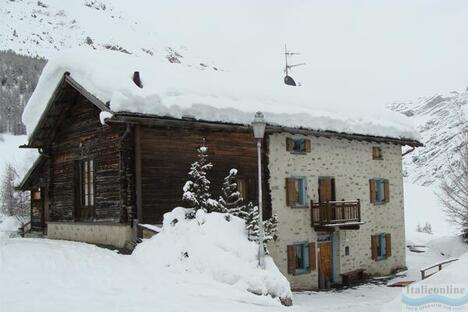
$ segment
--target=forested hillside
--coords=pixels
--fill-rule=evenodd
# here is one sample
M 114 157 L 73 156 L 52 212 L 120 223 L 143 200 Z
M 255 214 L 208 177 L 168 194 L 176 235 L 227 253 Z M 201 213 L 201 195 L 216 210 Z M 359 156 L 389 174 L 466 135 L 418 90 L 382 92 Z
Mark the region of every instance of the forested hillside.
M 25 134 L 26 130 L 21 120 L 21 117 L 24 107 L 35 88 L 40 74 L 46 62 L 43 58 L 24 56 L 11 51 L 0 51 L 0 133 L 10 132 L 16 135 Z

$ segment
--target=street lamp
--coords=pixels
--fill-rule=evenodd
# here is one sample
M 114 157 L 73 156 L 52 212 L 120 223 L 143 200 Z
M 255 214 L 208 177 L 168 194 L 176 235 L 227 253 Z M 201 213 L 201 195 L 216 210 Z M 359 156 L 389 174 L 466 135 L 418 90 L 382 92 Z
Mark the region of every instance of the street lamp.
M 254 131 L 254 136 L 257 142 L 258 171 L 258 207 L 259 211 L 258 215 L 259 235 L 259 251 L 258 255 L 260 268 L 265 268 L 264 261 L 264 256 L 265 252 L 264 247 L 264 239 L 263 216 L 262 193 L 262 180 L 261 157 L 261 147 L 265 132 L 266 124 L 263 113 L 257 112 L 252 123 L 253 133 Z

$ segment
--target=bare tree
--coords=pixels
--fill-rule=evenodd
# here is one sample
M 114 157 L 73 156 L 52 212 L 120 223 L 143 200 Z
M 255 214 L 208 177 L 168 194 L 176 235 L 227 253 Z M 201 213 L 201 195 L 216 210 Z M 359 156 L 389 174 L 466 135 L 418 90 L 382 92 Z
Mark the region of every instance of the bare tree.
M 16 217 L 23 225 L 29 220 L 30 204 L 30 197 L 28 193 L 24 193 L 16 190 L 15 185 L 19 179 L 19 176 L 15 168 L 11 163 L 7 163 L 6 166 L 1 185 L 0 184 L 1 190 L 0 194 L 1 202 L 1 212 L 3 215 Z
M 444 209 L 450 221 L 459 226 L 461 229 L 466 241 L 468 242 L 468 160 L 468 126 L 466 122 L 462 122 L 462 128 L 459 143 L 455 150 L 455 156 L 458 160 L 453 163 L 449 163 L 449 169 L 448 173 L 441 184 L 441 193 L 439 196 L 444 207 Z

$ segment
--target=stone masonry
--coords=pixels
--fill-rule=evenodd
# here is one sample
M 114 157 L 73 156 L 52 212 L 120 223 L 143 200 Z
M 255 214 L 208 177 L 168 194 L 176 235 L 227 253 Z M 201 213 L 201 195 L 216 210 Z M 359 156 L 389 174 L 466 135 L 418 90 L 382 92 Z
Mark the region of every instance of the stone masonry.
M 288 275 L 287 270 L 287 245 L 301 241 L 316 242 L 317 234 L 311 226 L 311 208 L 292 208 L 286 206 L 285 178 L 297 176 L 306 177 L 308 203 L 318 201 L 318 177 L 335 177 L 336 200 L 361 200 L 361 221 L 365 223 L 357 230 L 340 230 L 334 233 L 334 241 L 335 281 L 340 283 L 340 274 L 362 268 L 371 275 L 385 275 L 397 269 L 405 267 L 405 242 L 403 188 L 401 146 L 397 145 L 350 140 L 298 135 L 280 133 L 269 136 L 269 159 L 270 183 L 273 213 L 277 213 L 279 220 L 278 231 L 279 239 L 268 246 L 270 253 L 281 271 L 289 280 L 293 289 L 313 289 L 318 287 L 318 277 L 317 270 L 300 275 Z M 376 261 L 371 258 L 371 235 L 390 232 L 392 239 L 392 255 L 387 259 Z M 390 199 L 388 203 L 376 205 L 370 203 L 369 179 L 378 177 L 389 179 Z M 294 154 L 286 150 L 286 140 L 288 138 L 306 138 L 311 140 L 311 153 Z M 379 146 L 382 150 L 383 160 L 372 160 L 372 146 Z M 349 247 L 349 255 L 345 256 L 345 247 Z

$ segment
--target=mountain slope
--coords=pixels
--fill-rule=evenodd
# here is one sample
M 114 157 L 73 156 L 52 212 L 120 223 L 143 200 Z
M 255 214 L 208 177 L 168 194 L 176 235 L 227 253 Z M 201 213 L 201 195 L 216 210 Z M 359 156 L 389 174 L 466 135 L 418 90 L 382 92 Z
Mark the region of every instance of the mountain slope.
M 409 181 L 416 184 L 427 186 L 434 184 L 448 172 L 448 164 L 456 162 L 455 152 L 460 145 L 459 134 L 463 127 L 468 127 L 467 123 L 468 111 L 468 91 L 462 92 L 453 92 L 444 95 L 440 94 L 429 97 L 422 97 L 414 101 L 400 102 L 392 103 L 389 108 L 412 118 L 420 133 L 422 142 L 425 146 L 416 150 L 404 158 L 405 173 Z
M 1 0 L 0 13 L 0 46 L 27 55 L 37 55 L 48 58 L 57 51 L 78 46 L 84 46 L 93 49 L 110 49 L 120 51 L 124 53 L 157 55 L 168 58 L 174 62 L 181 62 L 184 58 L 179 48 L 172 47 L 160 37 L 151 29 L 125 17 L 125 12 L 121 12 L 114 8 L 110 1 L 80 0 L 65 1 L 55 0 L 43 0 L 39 1 L 27 0 Z

